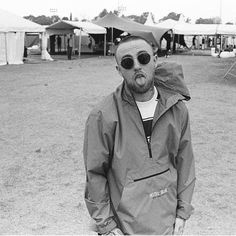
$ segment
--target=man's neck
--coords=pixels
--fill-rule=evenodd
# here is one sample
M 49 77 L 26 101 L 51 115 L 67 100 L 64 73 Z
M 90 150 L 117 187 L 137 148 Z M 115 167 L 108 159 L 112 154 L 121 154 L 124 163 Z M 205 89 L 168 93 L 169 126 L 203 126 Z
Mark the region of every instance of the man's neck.
M 135 101 L 141 102 L 145 102 L 151 100 L 154 94 L 154 86 L 152 86 L 147 92 L 143 93 L 133 93 L 133 95 L 135 99 Z

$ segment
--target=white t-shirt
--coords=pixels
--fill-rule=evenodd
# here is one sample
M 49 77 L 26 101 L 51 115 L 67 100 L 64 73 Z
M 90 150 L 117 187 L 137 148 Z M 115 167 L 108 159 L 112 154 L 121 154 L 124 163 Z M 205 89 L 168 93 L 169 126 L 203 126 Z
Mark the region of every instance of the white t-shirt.
M 147 140 L 150 142 L 150 140 L 152 129 L 152 123 L 156 107 L 156 106 L 158 102 L 158 98 L 157 100 L 158 93 L 155 87 L 154 88 L 154 94 L 152 98 L 148 101 L 144 102 L 140 102 L 136 101 L 136 103 L 140 112 L 143 122 L 143 124 Z

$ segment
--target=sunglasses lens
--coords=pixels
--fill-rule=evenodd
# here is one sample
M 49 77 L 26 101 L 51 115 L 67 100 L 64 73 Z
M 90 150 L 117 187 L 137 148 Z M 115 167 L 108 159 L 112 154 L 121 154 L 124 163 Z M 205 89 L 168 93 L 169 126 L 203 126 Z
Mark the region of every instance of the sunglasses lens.
M 125 69 L 131 69 L 132 68 L 134 63 L 133 59 L 128 57 L 129 58 L 126 58 L 122 59 L 121 64 L 121 66 Z
M 145 65 L 149 63 L 150 62 L 150 58 L 151 58 L 149 54 L 147 53 L 140 53 L 142 54 L 138 55 L 138 60 L 140 64 Z

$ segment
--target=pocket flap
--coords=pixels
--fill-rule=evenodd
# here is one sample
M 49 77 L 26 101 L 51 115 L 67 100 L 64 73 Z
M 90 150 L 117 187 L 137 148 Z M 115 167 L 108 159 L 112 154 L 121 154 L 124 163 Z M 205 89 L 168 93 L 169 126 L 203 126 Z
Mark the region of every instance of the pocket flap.
M 160 165 L 156 163 L 152 162 L 153 163 L 144 164 L 143 167 L 140 168 L 135 170 L 131 170 L 130 175 L 133 181 L 136 181 L 144 179 L 153 177 L 159 174 L 162 174 L 169 170 L 169 166 L 168 164 L 164 165 Z

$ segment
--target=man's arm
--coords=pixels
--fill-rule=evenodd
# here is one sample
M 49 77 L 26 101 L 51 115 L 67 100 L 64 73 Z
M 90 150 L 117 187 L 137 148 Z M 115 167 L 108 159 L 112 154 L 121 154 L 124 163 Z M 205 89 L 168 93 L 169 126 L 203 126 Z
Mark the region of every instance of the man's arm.
M 109 166 L 109 160 L 111 151 L 112 143 L 112 135 L 109 134 L 109 130 L 107 126 L 104 122 L 101 112 L 96 113 L 90 115 L 86 123 L 85 133 L 84 140 L 84 148 L 83 150 L 85 167 L 86 171 L 86 179 L 85 200 L 88 210 L 91 216 L 96 222 L 97 227 L 100 234 L 105 234 L 109 232 L 116 227 L 116 223 L 114 220 L 114 216 L 110 204 L 109 188 L 107 178 L 107 174 Z
M 192 208 L 191 202 L 195 184 L 195 166 L 193 153 L 191 139 L 190 124 L 188 111 L 185 105 L 184 106 L 183 115 L 182 130 L 180 143 L 178 153 L 176 160 L 178 177 L 177 190 L 178 205 L 177 208 L 177 217 L 186 220 L 189 218 L 193 211 L 193 206 Z

